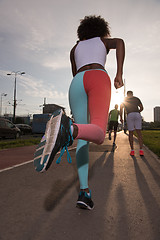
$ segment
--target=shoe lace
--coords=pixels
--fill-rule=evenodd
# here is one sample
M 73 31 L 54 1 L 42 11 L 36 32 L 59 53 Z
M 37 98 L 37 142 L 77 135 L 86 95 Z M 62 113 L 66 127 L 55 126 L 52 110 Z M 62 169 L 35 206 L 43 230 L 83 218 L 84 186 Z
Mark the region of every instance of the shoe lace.
M 73 137 L 71 131 L 70 133 L 70 129 L 68 135 L 69 135 L 68 142 L 67 140 L 61 150 L 60 155 L 56 162 L 58 165 L 61 161 L 61 159 L 66 149 L 67 155 L 67 159 L 68 163 L 72 163 L 72 160 L 70 154 L 68 150 L 68 149 L 67 145 L 68 147 L 72 141 L 73 143 Z M 64 127 L 65 126 L 61 125 L 61 133 L 62 131 L 62 130 Z M 71 123 L 70 121 L 70 125 L 71 127 Z
M 70 154 L 68 150 L 68 148 L 69 147 L 65 146 L 61 149 L 60 155 L 56 162 L 58 165 L 61 161 L 61 159 L 66 149 L 67 155 L 67 159 L 68 163 L 72 163 L 72 160 Z

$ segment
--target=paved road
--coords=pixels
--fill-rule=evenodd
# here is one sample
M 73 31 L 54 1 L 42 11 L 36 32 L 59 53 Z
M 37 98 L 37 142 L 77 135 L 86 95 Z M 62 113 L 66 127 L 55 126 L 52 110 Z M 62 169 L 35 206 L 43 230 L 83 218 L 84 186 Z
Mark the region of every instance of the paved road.
M 91 211 L 79 209 L 75 207 L 78 191 L 78 186 L 75 162 L 75 149 L 70 151 L 73 163 L 68 165 L 65 155 L 60 165 L 53 163 L 47 172 L 42 174 L 35 172 L 32 162 L 12 169 L 0 172 L 0 240 L 72 240 L 76 239 L 95 240 L 160 240 L 160 161 L 149 151 L 145 148 L 145 156 L 141 158 L 138 154 L 138 144 L 136 143 L 136 156 L 132 158 L 129 154 L 128 136 L 123 133 L 119 133 L 117 139 L 117 148 L 113 152 L 110 140 L 106 139 L 103 145 L 99 146 L 91 144 L 90 149 L 90 168 L 89 181 L 92 192 L 95 208 Z M 33 156 L 34 148 L 32 149 L 26 148 L 28 157 L 26 155 L 25 149 L 22 150 L 28 160 L 32 160 L 30 156 Z M 11 162 L 14 154 L 12 151 Z M 1 161 L 2 159 L 2 150 L 1 153 Z M 3 151 L 3 157 L 5 156 Z

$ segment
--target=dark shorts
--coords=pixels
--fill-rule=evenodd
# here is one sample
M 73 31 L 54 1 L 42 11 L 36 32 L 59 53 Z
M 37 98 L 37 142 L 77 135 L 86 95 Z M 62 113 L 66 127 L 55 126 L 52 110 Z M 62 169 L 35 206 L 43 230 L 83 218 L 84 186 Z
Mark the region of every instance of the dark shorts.
M 118 126 L 118 122 L 116 121 L 110 121 L 109 124 L 109 130 L 112 130 L 114 127 L 114 131 L 117 131 Z

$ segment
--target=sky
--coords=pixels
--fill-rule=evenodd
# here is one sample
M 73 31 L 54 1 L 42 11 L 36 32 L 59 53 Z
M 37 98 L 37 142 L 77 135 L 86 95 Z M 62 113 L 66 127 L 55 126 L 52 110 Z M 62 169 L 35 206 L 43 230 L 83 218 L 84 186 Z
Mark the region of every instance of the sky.
M 46 98 L 46 104 L 57 104 L 66 108 L 67 114 L 70 114 L 68 98 L 68 92 L 72 77 L 70 62 L 70 51 L 77 41 L 77 28 L 80 22 L 86 15 L 99 15 L 109 22 L 111 33 L 111 37 L 122 38 L 125 43 L 126 52 L 125 57 L 123 77 L 125 81 L 125 91 L 132 90 L 135 96 L 140 98 L 144 106 L 144 111 L 141 113 L 145 121 L 153 121 L 153 108 L 160 105 L 160 0 L 111 0 L 113 1 L 103 0 L 96 1 L 90 0 L 61 0 L 57 1 L 49 0 L 0 0 L 0 89 L 2 110 L 2 114 L 6 113 L 13 114 L 13 100 L 14 82 L 15 74 L 8 76 L 7 74 L 13 72 L 25 72 L 25 76 L 17 74 L 17 92 L 16 96 L 17 102 L 16 115 L 32 115 L 36 113 L 42 113 L 42 107 Z M 107 56 L 106 69 L 111 79 L 112 87 L 112 94 L 110 108 L 111 110 L 117 102 L 119 105 L 124 96 L 124 88 L 117 90 L 114 88 L 113 83 L 116 72 L 116 59 L 115 50 L 112 50 Z M 8 96 L 3 96 L 4 92 Z

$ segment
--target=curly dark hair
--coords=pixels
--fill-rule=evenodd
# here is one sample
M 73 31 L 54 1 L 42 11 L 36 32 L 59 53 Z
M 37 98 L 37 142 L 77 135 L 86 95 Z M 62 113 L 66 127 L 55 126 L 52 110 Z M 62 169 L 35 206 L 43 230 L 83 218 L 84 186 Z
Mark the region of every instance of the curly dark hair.
M 83 20 L 82 18 L 80 21 L 80 24 L 77 30 L 77 35 L 80 41 L 82 40 L 89 39 L 95 37 L 110 37 L 110 30 L 108 22 L 107 22 L 100 16 L 91 15 L 89 16 L 85 16 Z

